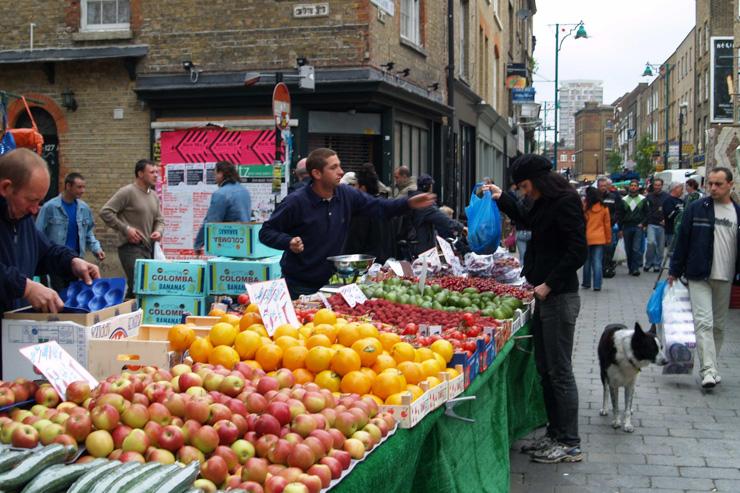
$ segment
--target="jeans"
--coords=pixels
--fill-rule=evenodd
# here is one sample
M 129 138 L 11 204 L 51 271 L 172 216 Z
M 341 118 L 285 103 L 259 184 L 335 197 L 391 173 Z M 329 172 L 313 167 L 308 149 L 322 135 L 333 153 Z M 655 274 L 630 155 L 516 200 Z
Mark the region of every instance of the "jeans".
M 153 256 L 152 248 L 142 245 L 128 243 L 118 247 L 118 253 L 120 262 L 127 280 L 127 289 L 126 298 L 133 298 L 134 296 L 133 290 L 134 286 L 134 273 L 135 263 L 137 259 L 151 259 Z
M 689 280 L 689 293 L 693 315 L 697 349 L 700 365 L 700 374 L 703 378 L 707 374 L 718 375 L 717 364 L 718 355 L 722 345 L 724 332 L 726 325 L 732 286 L 732 282 L 719 280 L 699 281 Z
M 551 438 L 570 446 L 577 446 L 581 443 L 578 431 L 578 391 L 572 369 L 572 355 L 575 325 L 580 308 L 580 298 L 578 293 L 563 293 L 549 296 L 544 301 L 536 300 L 532 323 L 532 331 L 536 366 L 541 382 L 548 421 L 547 433 Z
M 628 270 L 631 273 L 638 271 L 642 265 L 642 254 L 643 232 L 642 228 L 638 226 L 626 226 L 623 230 L 623 236 L 625 249 L 627 257 Z
M 662 225 L 647 224 L 647 248 L 645 260 L 645 268 L 660 268 L 662 263 L 665 244 L 665 229 Z
M 665 242 L 667 250 L 666 255 L 671 255 L 673 251 L 673 241 L 675 236 L 674 233 L 666 233 L 665 238 L 666 242 Z
M 585 287 L 591 287 L 592 276 L 593 274 L 593 288 L 597 290 L 601 290 L 602 280 L 603 257 L 605 245 L 590 245 L 588 248 L 588 255 L 583 268 L 583 280 L 582 285 Z
M 618 227 L 615 225 L 612 229 L 612 241 L 610 244 L 604 245 L 604 249 L 603 260 L 602 265 L 604 270 L 608 268 L 612 263 L 616 245 L 619 239 L 618 236 Z

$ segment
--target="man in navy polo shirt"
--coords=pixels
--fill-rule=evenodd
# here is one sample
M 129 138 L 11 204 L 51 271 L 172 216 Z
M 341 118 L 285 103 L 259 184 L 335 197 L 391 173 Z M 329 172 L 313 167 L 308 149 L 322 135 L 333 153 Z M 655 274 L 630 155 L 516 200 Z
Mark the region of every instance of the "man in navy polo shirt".
M 429 193 L 389 200 L 373 197 L 346 185 L 339 185 L 344 173 L 336 151 L 320 147 L 309 154 L 306 167 L 312 180 L 310 184 L 287 196 L 260 230 L 260 241 L 265 245 L 285 251 L 280 264 L 292 298 L 296 300 L 300 295 L 315 293 L 328 282 L 334 272 L 332 263 L 326 258 L 341 254 L 346 240 L 352 215 L 357 214 L 374 217 L 389 218 L 400 215 L 409 210 L 429 207 L 435 203 L 436 195 Z

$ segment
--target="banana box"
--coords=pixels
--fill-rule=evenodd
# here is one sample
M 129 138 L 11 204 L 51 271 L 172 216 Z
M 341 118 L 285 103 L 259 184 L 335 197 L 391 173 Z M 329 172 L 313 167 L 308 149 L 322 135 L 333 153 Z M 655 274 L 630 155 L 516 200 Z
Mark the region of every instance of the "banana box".
M 134 291 L 136 294 L 205 296 L 206 274 L 206 262 L 201 260 L 169 260 L 137 259 L 135 264 L 134 283 Z
M 208 259 L 208 286 L 207 290 L 209 295 L 238 295 L 246 292 L 245 284 L 277 279 L 281 278 L 280 255 L 268 258 L 247 260 L 220 257 Z
M 259 233 L 262 223 L 235 223 L 207 223 L 205 230 L 205 251 L 207 255 L 237 258 L 247 258 L 254 259 L 274 256 L 283 254 L 280 250 L 276 250 L 266 246 L 259 241 Z
M 203 296 L 198 297 L 188 296 L 164 295 L 144 295 L 139 297 L 139 304 L 143 312 L 143 323 L 153 325 L 172 325 L 181 323 L 185 314 L 200 316 L 205 314 L 206 306 L 206 298 Z

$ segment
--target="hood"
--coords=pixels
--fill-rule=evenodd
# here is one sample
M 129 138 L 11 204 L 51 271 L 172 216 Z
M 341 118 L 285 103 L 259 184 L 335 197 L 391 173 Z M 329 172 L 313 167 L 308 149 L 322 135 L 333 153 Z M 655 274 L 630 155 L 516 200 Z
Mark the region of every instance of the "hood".
M 594 213 L 598 213 L 601 212 L 604 207 L 602 204 L 598 203 L 594 205 L 593 205 L 591 209 Z

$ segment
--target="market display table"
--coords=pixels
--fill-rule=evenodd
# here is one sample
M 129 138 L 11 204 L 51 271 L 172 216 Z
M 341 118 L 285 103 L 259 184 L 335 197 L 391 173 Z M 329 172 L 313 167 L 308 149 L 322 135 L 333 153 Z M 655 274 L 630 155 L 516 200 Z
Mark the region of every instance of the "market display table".
M 511 339 L 504 347 L 490 368 L 476 378 L 471 385 L 460 397 L 475 395 L 477 399 L 459 403 L 455 409 L 457 414 L 475 419 L 475 424 L 444 416 L 444 406 L 429 415 L 413 428 L 399 430 L 379 448 L 375 450 L 332 490 L 338 492 L 474 492 L 505 492 L 509 490 L 510 463 L 509 454 L 511 443 L 546 423 L 546 417 L 541 389 L 532 353 L 532 340 L 528 339 Z M 515 334 L 521 336 L 529 333 L 529 323 Z

